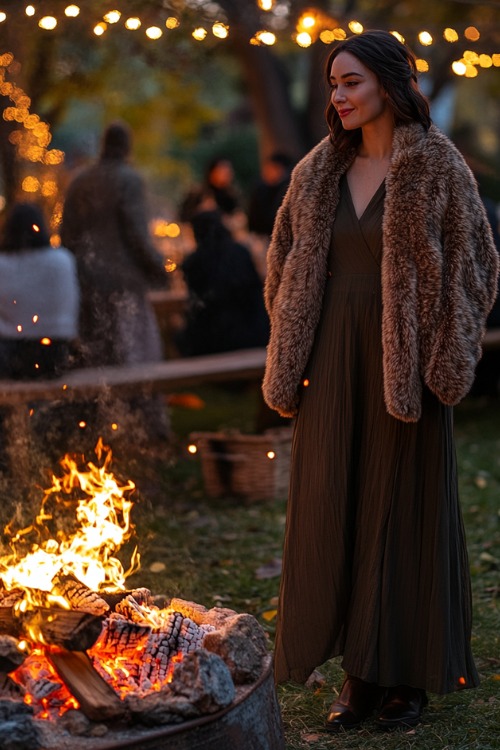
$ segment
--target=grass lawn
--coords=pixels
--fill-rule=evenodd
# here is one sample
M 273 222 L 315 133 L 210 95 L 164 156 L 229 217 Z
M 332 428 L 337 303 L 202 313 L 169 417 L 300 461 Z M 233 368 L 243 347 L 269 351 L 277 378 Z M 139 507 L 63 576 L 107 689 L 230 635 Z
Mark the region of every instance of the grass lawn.
M 208 499 L 205 493 L 198 459 L 186 452 L 190 431 L 239 428 L 251 432 L 258 402 L 256 390 L 225 390 L 216 386 L 195 392 L 203 401 L 182 406 L 182 399 L 170 407 L 176 440 L 171 453 L 125 460 L 116 452 L 112 467 L 117 475 L 135 480 L 138 488 L 133 512 L 143 567 L 128 583 L 149 587 L 155 594 L 190 599 L 208 607 L 219 605 L 254 614 L 273 640 L 279 579 L 279 564 L 285 519 L 286 499 L 250 503 L 236 498 Z M 422 724 L 413 730 L 384 734 L 368 723 L 358 731 L 332 736 L 322 730 L 325 714 L 342 682 L 342 672 L 335 661 L 320 668 L 326 683 L 312 689 L 290 684 L 277 688 L 288 748 L 363 748 L 437 750 L 489 750 L 500 746 L 500 401 L 487 403 L 469 400 L 456 409 L 455 416 L 462 502 L 469 546 L 474 602 L 473 648 L 481 678 L 480 688 L 444 697 L 432 696 Z

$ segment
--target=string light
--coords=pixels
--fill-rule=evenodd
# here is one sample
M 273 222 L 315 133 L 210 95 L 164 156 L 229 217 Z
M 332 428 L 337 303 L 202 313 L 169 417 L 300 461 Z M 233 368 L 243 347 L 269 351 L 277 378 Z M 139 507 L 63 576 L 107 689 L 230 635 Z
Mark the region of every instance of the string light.
M 125 27 L 129 30 L 138 30 L 141 26 L 141 22 L 139 18 L 135 17 L 129 17 L 125 22 Z
M 104 15 L 103 17 L 105 22 L 112 24 L 118 23 L 121 17 L 121 12 L 117 10 L 112 10 Z
M 353 20 L 349 22 L 348 26 L 352 33 L 358 34 L 362 33 L 364 29 L 363 25 L 360 22 Z
M 444 39 L 448 42 L 453 43 L 459 40 L 459 36 L 456 30 L 452 28 L 445 28 L 443 34 Z
M 96 36 L 101 36 L 106 32 L 107 28 L 107 24 L 104 22 L 100 22 L 94 27 L 93 32 Z
M 348 31 L 340 27 L 329 27 L 330 17 L 316 10 L 307 10 L 299 17 L 293 38 L 297 45 L 304 48 L 311 46 L 318 38 L 325 46 L 346 38 L 348 32 L 356 34 L 363 33 L 364 25 L 353 18 L 347 26 Z M 477 77 L 479 69 L 484 70 L 500 67 L 500 53 L 488 50 L 478 53 L 477 58 L 468 56 L 455 60 L 451 67 L 455 74 L 470 78 Z M 284 3 L 278 3 L 274 0 L 254 0 L 259 10 L 273 14 L 275 29 L 284 27 L 288 13 Z M 216 39 L 223 40 L 228 38 L 230 31 L 229 27 L 220 21 L 214 21 L 213 25 L 206 28 L 202 26 L 194 28 L 191 34 L 194 40 L 201 41 L 206 40 L 209 28 Z M 108 29 L 108 25 L 116 25 L 123 17 L 123 13 L 115 7 L 103 13 L 102 21 L 94 26 L 93 33 L 97 36 L 102 36 Z M 278 41 L 275 33 L 263 28 L 255 34 L 248 42 L 253 45 L 274 45 Z M 55 30 L 58 25 L 58 18 L 54 15 L 46 15 L 38 19 L 39 27 L 47 31 Z M 456 28 L 446 27 L 440 33 L 445 42 L 457 44 L 461 36 Z M 417 36 L 418 42 L 426 47 L 433 44 L 439 32 L 435 29 L 432 34 L 428 31 L 421 31 Z M 474 25 L 469 25 L 463 32 L 463 38 L 475 43 L 481 39 L 481 31 Z M 142 27 L 142 19 L 136 15 L 123 20 L 125 28 L 132 31 Z M 146 38 L 153 40 L 160 39 L 163 34 L 161 26 L 152 25 L 145 30 Z M 65 17 L 75 18 L 81 15 L 81 7 L 73 2 L 64 8 Z M 170 15 L 164 22 L 164 29 L 177 29 L 181 24 L 181 18 Z M 29 127 L 22 107 L 18 107 L 11 119 L 16 122 L 23 122 L 25 127 Z M 21 9 L 29 17 L 37 16 L 37 6 L 33 2 Z M 419 72 L 427 72 L 429 68 L 429 61 L 419 58 L 416 65 Z M 60 156 L 54 152 L 45 163 L 60 163 Z M 0 24 L 6 22 L 11 14 L 0 10 Z M 406 39 L 397 31 L 390 32 L 404 44 Z M 33 148 L 31 154 L 34 160 L 40 160 L 40 153 Z M 50 193 L 53 188 L 47 184 L 44 189 Z M 7 112 L 7 116 L 11 117 L 12 113 Z
M 432 35 L 428 32 L 427 31 L 423 31 L 418 34 L 418 36 L 419 42 L 424 46 L 429 46 L 433 43 L 433 39 Z
M 206 29 L 202 27 L 197 27 L 199 28 L 194 29 L 192 33 L 192 37 L 196 40 L 198 41 L 202 41 L 206 38 L 207 34 L 207 30 Z
M 273 46 L 276 42 L 276 38 L 275 34 L 269 31 L 263 30 L 256 33 L 254 39 L 254 44 L 262 44 L 268 46 Z
M 52 16 L 45 16 L 39 20 L 39 24 L 38 22 L 39 27 L 45 30 L 52 30 L 56 28 L 57 24 L 57 19 Z
M 212 27 L 212 32 L 214 36 L 218 38 L 223 39 L 227 38 L 229 31 L 228 27 L 224 23 L 216 22 Z
M 298 34 L 297 34 L 295 38 L 296 43 L 301 47 L 305 47 L 303 48 L 309 47 L 312 43 L 312 38 L 310 34 L 306 32 L 302 32 Z
M 163 34 L 163 32 L 161 28 L 157 26 L 152 26 L 148 28 L 147 28 L 145 33 L 147 37 L 153 40 L 156 40 L 160 38 Z

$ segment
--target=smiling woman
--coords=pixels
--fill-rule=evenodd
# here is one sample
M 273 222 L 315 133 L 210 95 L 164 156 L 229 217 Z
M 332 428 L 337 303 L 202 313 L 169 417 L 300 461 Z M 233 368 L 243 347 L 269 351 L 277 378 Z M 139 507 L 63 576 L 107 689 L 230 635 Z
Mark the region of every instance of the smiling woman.
M 370 30 L 339 43 L 331 51 L 326 72 L 331 91 L 327 112 L 330 134 L 297 165 L 275 224 L 268 256 L 266 302 L 272 326 L 263 389 L 268 404 L 284 416 L 296 416 L 278 616 L 275 661 L 276 679 L 305 681 L 315 668 L 333 656 L 342 656 L 346 680 L 326 719 L 327 731 L 348 730 L 375 715 L 379 728 L 417 725 L 427 702 L 427 692 L 446 693 L 479 684 L 470 648 L 471 618 L 470 587 L 465 540 L 459 503 L 451 409 L 471 388 L 487 315 L 495 298 L 498 261 L 489 226 L 474 178 L 457 149 L 431 122 L 428 105 L 417 84 L 415 59 L 409 49 L 388 32 Z

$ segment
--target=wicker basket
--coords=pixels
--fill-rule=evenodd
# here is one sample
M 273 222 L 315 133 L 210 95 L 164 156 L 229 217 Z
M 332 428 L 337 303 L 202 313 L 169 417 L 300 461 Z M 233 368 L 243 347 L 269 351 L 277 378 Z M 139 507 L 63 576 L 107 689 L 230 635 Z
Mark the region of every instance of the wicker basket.
M 272 499 L 286 497 L 288 489 L 292 428 L 287 427 L 268 430 L 260 435 L 251 435 L 235 432 L 191 433 L 190 441 L 197 446 L 201 462 L 202 473 L 207 493 L 210 497 L 231 496 L 240 496 L 252 500 Z

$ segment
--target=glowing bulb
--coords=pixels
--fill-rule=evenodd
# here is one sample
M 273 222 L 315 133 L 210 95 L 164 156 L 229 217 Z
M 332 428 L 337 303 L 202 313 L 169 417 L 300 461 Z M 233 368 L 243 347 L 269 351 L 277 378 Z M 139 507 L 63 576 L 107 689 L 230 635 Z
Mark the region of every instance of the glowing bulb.
M 364 29 L 363 25 L 359 22 L 354 20 L 350 21 L 348 25 L 352 33 L 358 34 L 362 33 Z
M 40 231 L 40 227 L 38 225 L 34 224 L 33 223 L 32 228 L 35 233 L 39 233 Z
M 178 28 L 180 25 L 180 20 L 174 17 L 170 17 L 166 20 L 165 24 L 167 28 L 171 30 L 172 29 Z
M 463 76 L 465 75 L 467 67 L 465 63 L 461 60 L 457 61 L 454 61 L 451 66 L 453 71 L 456 75 Z
M 67 6 L 64 12 L 67 17 L 76 17 L 78 16 L 80 12 L 80 8 L 76 5 L 70 5 L 68 6 Z
M 390 33 L 403 44 L 405 43 L 405 39 L 404 36 L 397 31 L 391 31 Z
M 298 34 L 297 33 L 296 40 L 297 44 L 300 46 L 305 48 L 310 46 L 312 43 L 312 39 L 310 35 L 306 32 L 302 32 Z
M 37 323 L 39 319 L 39 317 L 36 313 L 32 318 L 33 323 Z
M 129 30 L 137 30 L 141 27 L 141 22 L 139 18 L 135 17 L 129 17 L 125 22 L 125 27 Z
M 4 22 L 5 21 L 7 17 L 6 13 L 2 11 L 1 13 L 0 11 L 0 23 Z
M 324 30 L 320 33 L 319 37 L 322 42 L 327 45 L 331 43 L 335 40 L 335 37 L 333 31 L 329 30 Z
M 481 54 L 479 57 L 479 65 L 484 68 L 488 68 L 492 66 L 493 65 L 493 61 L 491 56 L 486 54 Z
M 256 33 L 255 37 L 258 42 L 268 46 L 272 46 L 276 41 L 276 36 L 272 32 L 266 31 L 260 31 Z
M 272 10 L 274 4 L 274 0 L 258 0 L 258 5 L 261 10 L 268 11 Z
M 334 40 L 338 41 L 346 39 L 347 35 L 344 29 L 343 29 L 339 27 L 333 30 Z
M 198 41 L 202 41 L 206 38 L 207 34 L 207 30 L 206 29 L 202 27 L 197 27 L 199 28 L 194 29 L 192 33 L 193 38 Z
M 105 32 L 107 29 L 107 24 L 103 22 L 101 22 L 94 27 L 93 31 L 96 36 L 102 36 Z
M 445 28 L 444 33 L 443 31 L 443 36 L 446 41 L 452 43 L 458 41 L 459 36 L 456 30 L 452 28 Z
M 152 27 L 147 28 L 145 33 L 147 37 L 153 40 L 159 39 L 163 34 L 163 32 L 159 27 L 155 26 L 150 26 Z
M 433 43 L 433 39 L 431 34 L 427 31 L 423 31 L 419 33 L 418 37 L 419 41 L 422 45 L 427 46 L 431 45 Z
M 187 449 L 189 453 L 193 455 L 197 453 L 198 450 L 196 445 L 194 444 L 190 444 Z
M 25 8 L 25 12 L 27 16 L 34 16 L 36 11 L 33 5 L 29 5 Z
M 121 12 L 117 10 L 112 10 L 105 14 L 103 17 L 106 22 L 110 24 L 114 24 L 118 22 L 120 20 L 121 16 Z
M 419 58 L 420 59 L 416 59 L 416 67 L 419 72 L 428 72 L 429 70 L 429 65 L 427 61 L 423 59 Z
M 219 22 L 212 25 L 212 32 L 214 36 L 218 38 L 223 39 L 227 38 L 229 32 L 228 27 L 224 24 Z
M 40 342 L 43 346 L 47 346 L 51 345 L 52 342 L 50 338 L 45 337 L 41 339 Z
M 274 451 L 271 450 L 266 453 L 268 454 L 266 454 L 269 459 L 272 460 L 276 457 L 276 455 Z
M 299 25 L 305 29 L 310 29 L 314 27 L 316 23 L 316 20 L 314 16 L 310 15 L 305 15 L 304 17 L 300 19 Z
M 45 16 L 39 20 L 39 27 L 45 30 L 52 30 L 56 28 L 57 24 L 57 19 L 52 16 Z
M 472 26 L 466 28 L 464 32 L 464 36 L 470 41 L 478 41 L 480 37 L 480 33 L 476 27 Z
M 478 72 L 477 68 L 473 65 L 471 64 L 467 64 L 466 66 L 465 77 L 469 78 L 473 78 L 478 76 Z

